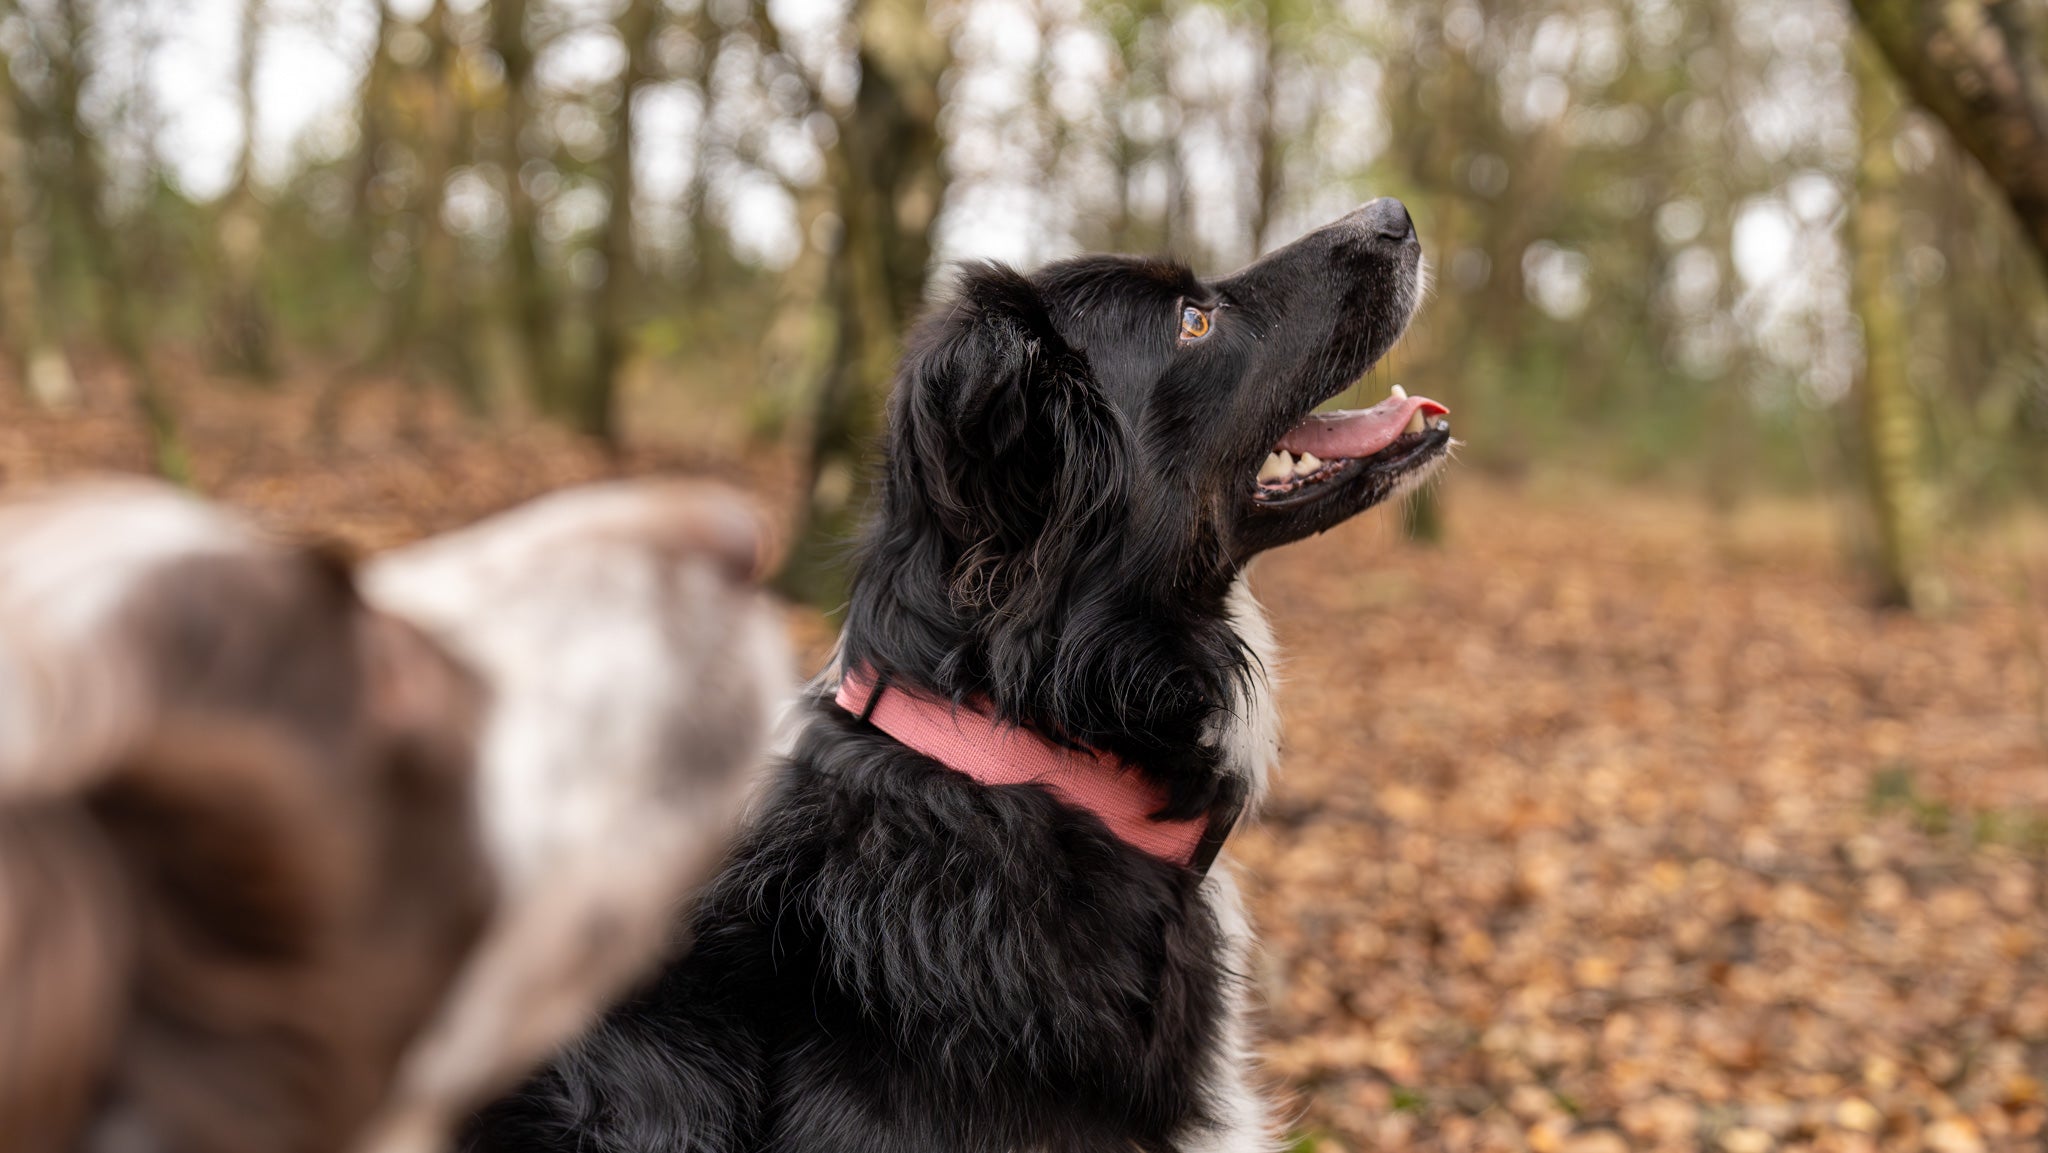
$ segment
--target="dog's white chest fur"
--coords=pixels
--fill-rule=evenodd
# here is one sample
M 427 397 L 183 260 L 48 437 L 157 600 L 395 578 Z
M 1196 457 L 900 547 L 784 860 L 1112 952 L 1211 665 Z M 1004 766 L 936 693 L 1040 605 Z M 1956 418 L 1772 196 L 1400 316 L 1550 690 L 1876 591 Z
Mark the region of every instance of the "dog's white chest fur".
M 1270 772 L 1278 757 L 1280 742 L 1279 718 L 1274 700 L 1274 686 L 1278 673 L 1279 652 L 1268 620 L 1249 587 L 1246 575 L 1240 572 L 1225 600 L 1231 626 L 1254 658 L 1252 672 L 1213 739 L 1224 752 L 1227 766 L 1249 783 L 1248 809 L 1255 812 L 1266 794 Z
M 1267 1153 L 1280 1147 L 1266 1104 L 1254 1081 L 1255 1054 L 1246 1017 L 1257 944 L 1225 851 L 1204 882 L 1204 894 L 1221 931 L 1224 969 L 1229 975 L 1225 1020 L 1217 1038 L 1211 1082 L 1213 1125 L 1183 1137 L 1182 1148 L 1189 1153 Z M 1240 573 L 1225 600 L 1231 625 L 1253 656 L 1253 672 L 1214 736 L 1231 770 L 1248 782 L 1248 809 L 1254 811 L 1262 803 L 1280 747 L 1279 719 L 1274 699 L 1278 654 L 1271 628 L 1244 575 Z

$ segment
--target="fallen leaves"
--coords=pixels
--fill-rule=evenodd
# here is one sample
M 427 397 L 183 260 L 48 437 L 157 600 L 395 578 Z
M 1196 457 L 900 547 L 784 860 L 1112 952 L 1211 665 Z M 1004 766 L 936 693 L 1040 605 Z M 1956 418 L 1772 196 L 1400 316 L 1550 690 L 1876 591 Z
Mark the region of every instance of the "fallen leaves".
M 1454 482 L 1446 546 L 1403 545 L 1381 515 L 1271 556 L 1254 575 L 1287 653 L 1281 702 L 1290 743 L 1266 822 L 1234 841 L 1267 943 L 1257 977 L 1267 996 L 1267 1068 L 1291 1088 L 1308 1145 L 1328 1149 L 1618 1153 L 1622 1150 L 2011 1153 L 2041 1149 L 2048 1120 L 2048 920 L 2043 855 L 2048 849 L 2048 549 L 1963 555 L 1954 576 L 1961 607 L 1941 622 L 1872 615 L 1828 542 L 1823 512 L 1764 508 L 1727 518 L 1681 500 L 1597 490 L 1559 497 Z M 197 390 L 179 397 L 202 487 L 285 528 L 373 550 L 458 524 L 564 483 L 653 468 L 716 472 L 773 495 L 789 480 L 760 461 L 639 453 L 619 462 L 545 426 L 480 431 L 444 401 L 374 380 L 355 386 L 330 436 L 318 429 L 308 394 Z M 23 413 L 0 387 L 0 476 L 12 482 L 141 464 L 142 438 L 85 365 L 98 407 L 63 420 Z M 791 612 L 803 649 L 821 658 L 832 636 L 817 614 Z
M 2040 845 L 2027 839 L 2048 807 L 2048 748 L 2040 736 L 2026 636 L 2047 596 L 2016 602 L 2006 583 L 1959 575 L 1964 609 L 1937 623 L 1873 615 L 1805 520 L 1728 521 L 1678 500 L 1602 493 L 1597 501 L 1548 500 L 1474 484 L 1454 490 L 1451 541 L 1436 551 L 1400 543 L 1385 524 L 1356 524 L 1273 557 L 1254 576 L 1289 658 L 1281 701 L 1290 741 L 1268 823 L 1238 842 L 1268 945 L 1269 1067 L 1297 1088 L 1306 1128 L 1331 1150 L 1923 1150 L 1968 1153 L 2039 1149 L 2048 1115 L 2038 1091 L 2048 1072 L 2048 927 Z

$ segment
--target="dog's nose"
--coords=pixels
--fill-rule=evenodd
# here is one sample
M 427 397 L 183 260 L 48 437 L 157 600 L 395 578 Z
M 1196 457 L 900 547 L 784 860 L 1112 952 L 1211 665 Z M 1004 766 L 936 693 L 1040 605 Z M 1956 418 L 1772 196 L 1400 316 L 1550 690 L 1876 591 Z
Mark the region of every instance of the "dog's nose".
M 1402 202 L 1392 197 L 1384 197 L 1368 203 L 1362 211 L 1362 224 L 1378 236 L 1398 243 L 1415 241 L 1417 237 L 1411 218 Z

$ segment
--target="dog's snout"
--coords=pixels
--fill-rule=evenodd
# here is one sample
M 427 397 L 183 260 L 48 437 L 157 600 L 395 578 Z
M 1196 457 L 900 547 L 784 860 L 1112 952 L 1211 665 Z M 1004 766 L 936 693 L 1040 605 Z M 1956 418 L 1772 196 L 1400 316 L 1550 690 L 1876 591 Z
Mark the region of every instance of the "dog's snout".
M 1360 210 L 1361 224 L 1377 236 L 1397 243 L 1414 242 L 1417 238 L 1411 217 L 1402 202 L 1392 197 L 1384 197 L 1373 201 Z

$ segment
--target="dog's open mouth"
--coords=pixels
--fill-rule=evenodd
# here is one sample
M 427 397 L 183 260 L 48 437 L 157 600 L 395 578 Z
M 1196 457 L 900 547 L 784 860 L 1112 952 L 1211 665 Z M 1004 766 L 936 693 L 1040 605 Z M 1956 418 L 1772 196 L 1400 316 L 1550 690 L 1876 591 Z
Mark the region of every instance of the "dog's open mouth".
M 1368 409 L 1312 414 L 1283 437 L 1257 471 L 1254 500 L 1280 504 L 1316 485 L 1335 479 L 1359 464 L 1393 463 L 1436 439 L 1431 433 L 1448 433 L 1447 407 L 1426 397 L 1411 397 L 1396 384 L 1387 399 Z

